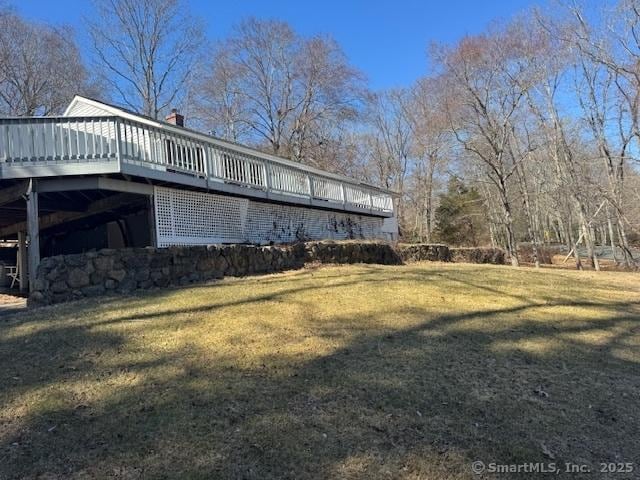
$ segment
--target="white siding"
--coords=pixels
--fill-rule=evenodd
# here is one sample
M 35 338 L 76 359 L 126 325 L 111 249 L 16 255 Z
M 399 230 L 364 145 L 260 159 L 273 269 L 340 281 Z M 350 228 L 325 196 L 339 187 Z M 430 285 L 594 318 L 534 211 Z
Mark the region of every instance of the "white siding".
M 76 99 L 66 112 L 66 116 L 105 116 L 110 114 L 106 109 L 102 109 L 96 106 L 88 104 L 84 102 L 80 99 Z

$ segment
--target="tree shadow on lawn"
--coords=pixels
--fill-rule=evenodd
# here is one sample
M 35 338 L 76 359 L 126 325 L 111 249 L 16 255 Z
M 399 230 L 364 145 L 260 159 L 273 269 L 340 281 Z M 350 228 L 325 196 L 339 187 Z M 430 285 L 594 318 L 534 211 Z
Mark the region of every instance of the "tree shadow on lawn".
M 469 463 L 478 459 L 487 463 L 554 462 L 590 463 L 598 472 L 598 462 L 635 462 L 638 469 L 640 447 L 639 302 L 573 302 L 569 299 L 525 301 L 517 295 L 518 305 L 496 309 L 437 315 L 422 308 L 410 307 L 374 312 L 360 322 L 371 326 L 379 315 L 419 318 L 411 328 L 359 328 L 346 346 L 312 358 L 285 358 L 277 352 L 259 364 L 247 365 L 196 345 L 151 357 L 127 344 L 126 329 L 137 316 L 120 316 L 107 321 L 125 329 L 108 331 L 61 322 L 26 336 L 0 336 L 0 358 L 4 364 L 2 406 L 13 405 L 0 422 L 0 478 L 36 478 L 43 473 L 58 478 L 473 478 Z M 354 321 L 339 314 L 319 322 L 310 309 L 308 318 L 301 318 L 319 338 L 333 336 L 337 327 Z M 601 317 L 586 322 L 535 312 L 556 306 L 597 308 Z M 41 403 L 20 406 L 20 398 L 41 387 L 53 389 Z M 245 301 L 270 301 L 314 286 L 299 286 L 266 296 L 248 296 Z M 82 393 L 84 381 L 91 382 L 100 394 L 85 402 Z M 465 279 L 466 288 L 486 286 Z M 224 308 L 228 303 L 210 303 L 207 308 Z M 342 286 L 358 284 L 358 280 L 337 281 Z M 366 273 L 362 282 L 377 281 Z M 495 320 L 495 329 L 482 323 Z M 601 334 L 594 343 L 589 333 Z M 604 478 L 597 473 L 584 478 Z
M 408 283 L 429 281 L 438 282 L 446 281 L 460 285 L 448 287 L 447 293 L 452 295 L 468 293 L 469 287 L 495 295 L 533 304 L 531 296 L 517 295 L 476 282 L 469 281 L 451 275 L 451 271 L 445 268 L 430 268 L 426 271 L 416 272 L 403 271 L 401 266 L 385 266 L 386 269 L 394 269 L 395 275 L 386 275 L 380 279 L 380 267 L 373 265 L 359 265 L 361 271 L 353 279 L 340 274 L 330 275 L 323 273 L 321 277 L 322 283 L 307 285 L 299 285 L 303 281 L 313 279 L 315 269 L 309 269 L 287 272 L 285 277 L 281 274 L 276 274 L 253 277 L 229 277 L 233 281 L 242 281 L 247 288 L 248 296 L 230 301 L 221 301 L 215 298 L 216 289 L 228 287 L 229 283 L 222 283 L 216 280 L 211 282 L 180 287 L 172 287 L 140 292 L 128 296 L 132 308 L 148 307 L 160 303 L 169 294 L 186 289 L 192 290 L 205 289 L 212 292 L 211 301 L 194 307 L 155 310 L 148 312 L 120 316 L 102 323 L 115 323 L 125 321 L 151 319 L 168 315 L 178 315 L 209 312 L 222 308 L 271 301 L 288 300 L 288 296 L 316 290 L 325 290 L 359 285 L 384 284 L 399 281 Z M 567 295 L 563 296 L 553 290 L 546 295 L 536 295 L 538 302 L 571 301 L 571 297 Z M 253 286 L 272 286 L 280 284 L 286 286 L 262 295 L 251 295 Z M 466 268 L 465 275 L 471 277 L 491 275 L 491 271 L 487 272 L 487 266 L 479 266 L 475 268 Z M 556 275 L 544 272 L 546 280 L 563 281 L 567 279 L 561 273 Z M 121 301 L 122 297 L 111 297 L 103 306 L 108 309 L 110 305 Z M 79 304 L 92 304 L 93 300 L 79 302 Z M 293 278 L 299 284 L 290 288 Z M 496 270 L 495 275 L 500 275 L 500 270 Z M 601 304 L 594 302 L 594 307 Z

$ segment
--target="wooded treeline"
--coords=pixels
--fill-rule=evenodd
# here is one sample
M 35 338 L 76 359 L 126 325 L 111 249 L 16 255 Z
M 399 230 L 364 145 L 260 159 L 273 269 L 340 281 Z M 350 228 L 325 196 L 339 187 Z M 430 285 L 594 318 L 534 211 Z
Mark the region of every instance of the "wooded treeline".
M 176 106 L 186 114 L 188 126 L 331 171 L 352 175 L 399 192 L 396 202 L 401 235 L 405 241 L 444 242 L 462 245 L 492 244 L 506 249 L 514 265 L 519 264 L 518 245 L 526 242 L 536 264 L 545 245 L 563 244 L 573 251 L 578 269 L 586 262 L 599 269 L 598 248 L 611 246 L 618 264 L 637 267 L 632 248 L 640 242 L 640 0 L 624 0 L 595 11 L 574 4 L 525 12 L 512 20 L 489 26 L 482 34 L 463 38 L 453 45 L 427 45 L 429 74 L 406 88 L 372 92 L 363 73 L 351 64 L 339 44 L 328 35 L 302 36 L 285 22 L 250 18 L 238 24 L 224 41 L 207 40 L 203 22 L 189 12 L 188 4 L 179 0 L 97 0 L 88 22 L 88 45 L 81 50 L 69 28 L 31 23 L 6 6 L 0 13 L 0 112 L 4 115 L 43 115 L 60 113 L 76 92 L 109 101 L 154 118 L 163 118 L 169 109 Z

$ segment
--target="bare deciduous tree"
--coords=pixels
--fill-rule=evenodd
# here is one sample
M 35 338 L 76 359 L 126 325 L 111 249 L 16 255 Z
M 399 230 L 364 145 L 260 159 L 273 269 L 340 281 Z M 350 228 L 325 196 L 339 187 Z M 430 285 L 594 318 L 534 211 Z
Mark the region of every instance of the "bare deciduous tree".
M 370 132 L 365 136 L 368 156 L 376 174 L 376 182 L 388 188 L 395 190 L 399 195 L 396 204 L 397 215 L 399 220 L 401 229 L 406 230 L 407 219 L 404 214 L 405 194 L 405 181 L 409 172 L 412 159 L 413 144 L 415 139 L 410 118 L 408 114 L 409 93 L 404 90 L 390 90 L 371 97 L 368 107 L 367 116 L 370 126 Z
M 78 51 L 68 27 L 63 31 L 42 24 L 30 23 L 10 11 L 4 11 L 0 16 L 0 110 L 3 114 L 21 116 L 45 115 L 61 113 L 75 94 L 88 92 L 87 74 Z
M 453 138 L 450 131 L 446 113 L 443 107 L 446 102 L 443 97 L 447 92 L 442 83 L 444 78 L 434 77 L 427 77 L 418 81 L 411 91 L 406 107 L 409 123 L 414 137 L 413 148 L 415 160 L 413 175 L 415 191 L 414 195 L 415 223 L 415 237 L 428 242 L 432 241 L 433 224 L 435 212 L 435 178 L 438 171 L 443 169 L 453 155 Z
M 575 6 L 571 10 L 576 21 L 569 41 L 577 48 L 577 66 L 581 81 L 577 90 L 579 102 L 589 133 L 596 145 L 608 178 L 608 183 L 605 195 L 615 214 L 619 245 L 622 249 L 624 262 L 628 267 L 634 263 L 626 233 L 624 191 L 625 173 L 633 147 L 632 142 L 640 140 L 640 39 L 638 35 L 640 28 L 640 4 L 635 0 L 626 0 L 619 3 L 616 13 L 603 18 L 604 26 L 598 29 L 588 23 L 583 13 Z
M 188 14 L 186 4 L 178 0 L 95 0 L 96 18 L 87 21 L 94 48 L 95 59 L 105 82 L 114 90 L 117 100 L 130 109 L 154 118 L 159 118 L 163 112 L 180 101 L 187 88 L 186 84 L 190 77 L 196 59 L 204 41 L 203 30 L 199 21 Z
M 325 167 L 328 146 L 335 144 L 334 140 L 344 122 L 355 119 L 364 90 L 361 74 L 349 65 L 340 47 L 332 39 L 318 36 L 310 38 L 302 38 L 286 23 L 278 21 L 264 21 L 251 18 L 237 25 L 232 36 L 217 46 L 212 60 L 201 82 L 198 111 L 205 127 L 228 139 L 247 142 L 295 160 Z
M 514 266 L 519 265 L 513 214 L 513 205 L 509 190 L 509 180 L 516 171 L 517 165 L 529 155 L 527 151 L 520 152 L 517 158 L 513 156 L 515 150 L 510 150 L 519 111 L 525 100 L 527 92 L 535 81 L 535 73 L 531 64 L 532 50 L 536 50 L 538 39 L 531 35 L 525 35 L 526 30 L 521 22 L 515 22 L 504 29 L 473 37 L 466 37 L 454 48 L 439 47 L 434 49 L 434 58 L 446 73 L 453 93 L 447 97 L 451 100 L 449 111 L 451 127 L 457 139 L 465 149 L 484 165 L 487 177 L 493 184 L 501 203 L 507 250 Z

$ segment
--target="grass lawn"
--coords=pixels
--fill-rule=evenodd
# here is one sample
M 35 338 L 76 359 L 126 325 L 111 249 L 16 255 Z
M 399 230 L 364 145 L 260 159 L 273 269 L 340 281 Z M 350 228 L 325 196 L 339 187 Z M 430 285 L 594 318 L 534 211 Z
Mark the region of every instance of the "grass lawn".
M 498 266 L 426 263 L 406 266 L 333 266 L 154 292 L 132 297 L 78 302 L 0 317 L 0 478 L 230 478 L 247 479 L 364 478 L 442 479 L 475 478 L 469 467 L 473 460 L 502 463 L 543 462 L 590 464 L 595 472 L 585 478 L 637 478 L 640 474 L 640 278 L 639 274 L 520 269 Z M 599 462 L 636 462 L 633 474 L 600 474 Z

